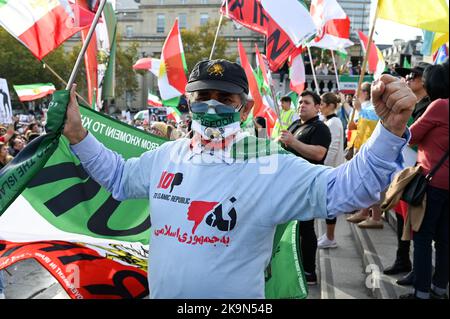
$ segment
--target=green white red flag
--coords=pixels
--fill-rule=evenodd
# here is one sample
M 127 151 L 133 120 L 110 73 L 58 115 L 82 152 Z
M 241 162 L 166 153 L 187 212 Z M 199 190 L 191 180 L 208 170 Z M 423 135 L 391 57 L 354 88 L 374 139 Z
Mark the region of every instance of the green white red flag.
M 133 65 L 133 69 L 136 70 L 140 70 L 149 71 L 156 76 L 159 77 L 161 61 L 160 59 L 152 58 L 141 58 Z
M 56 89 L 52 83 L 35 83 L 37 84 L 21 85 L 15 85 L 13 86 L 21 102 L 31 101 L 42 98 L 53 93 Z
M 50 0 L 46 1 L 26 0 L 0 0 L 0 25 L 29 49 L 34 56 L 41 60 L 49 53 L 58 47 L 65 41 L 79 31 L 89 27 L 93 20 L 94 14 L 76 5 L 68 3 L 68 0 Z
M 163 47 L 161 57 L 161 61 L 158 80 L 158 84 L 163 104 L 167 106 L 177 106 L 181 95 L 185 94 L 185 88 L 187 84 L 187 79 L 186 75 L 187 69 L 181 37 L 179 28 L 178 19 L 176 19 L 175 23 L 166 40 Z
M 318 29 L 317 37 L 309 44 L 313 46 L 346 53 L 345 48 L 355 44 L 349 40 L 350 36 L 350 19 L 336 0 L 313 0 L 311 3 L 310 12 L 315 24 Z

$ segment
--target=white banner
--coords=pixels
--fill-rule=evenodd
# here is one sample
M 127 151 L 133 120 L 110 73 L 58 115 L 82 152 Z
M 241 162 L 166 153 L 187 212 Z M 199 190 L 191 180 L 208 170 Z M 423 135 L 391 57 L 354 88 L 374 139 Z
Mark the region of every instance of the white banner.
M 10 124 L 13 122 L 12 119 L 13 114 L 12 113 L 11 99 L 10 98 L 8 86 L 7 81 L 4 79 L 0 78 L 0 124 Z

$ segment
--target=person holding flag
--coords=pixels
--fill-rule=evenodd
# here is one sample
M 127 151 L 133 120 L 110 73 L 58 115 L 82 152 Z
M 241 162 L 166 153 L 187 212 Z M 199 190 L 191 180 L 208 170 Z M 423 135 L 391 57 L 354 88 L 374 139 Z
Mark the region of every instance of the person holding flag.
M 406 125 L 417 100 L 406 84 L 388 75 L 384 75 L 373 86 L 373 104 L 382 121 L 369 140 L 353 160 L 337 168 L 314 165 L 277 147 L 260 150 L 269 143 L 266 139 L 256 150 L 251 148 L 259 141 L 240 132 L 240 121 L 248 116 L 252 105 L 246 101 L 249 90 L 246 74 L 240 65 L 224 60 L 207 60 L 198 63 L 192 71 L 186 88 L 193 117 L 193 138 L 166 143 L 156 150 L 144 153 L 140 158 L 125 160 L 102 145 L 83 127 L 73 85 L 63 133 L 68 139 L 74 152 L 89 175 L 109 190 L 117 200 L 140 198 L 150 200 L 152 209 L 151 218 L 149 280 L 150 298 L 265 298 L 264 270 L 270 260 L 276 225 L 293 220 L 309 220 L 313 218 L 329 218 L 370 205 L 379 200 L 379 194 L 387 187 L 396 171 L 402 166 L 402 151 L 411 136 Z
M 280 136 L 281 131 L 287 130 L 292 123 L 299 119 L 299 116 L 291 106 L 292 104 L 292 100 L 290 96 L 285 96 L 281 98 L 281 104 L 282 108 L 280 111 L 280 116 L 274 128 L 274 133 L 273 131 L 272 138 L 274 139 Z

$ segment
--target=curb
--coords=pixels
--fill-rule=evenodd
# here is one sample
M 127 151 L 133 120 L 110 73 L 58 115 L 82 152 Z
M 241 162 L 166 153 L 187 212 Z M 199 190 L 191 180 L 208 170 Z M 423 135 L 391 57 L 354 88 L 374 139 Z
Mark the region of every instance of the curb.
M 393 284 L 392 279 L 382 273 L 383 266 L 374 245 L 369 236 L 366 229 L 362 229 L 357 226 L 358 225 L 350 222 L 350 227 L 355 240 L 356 246 L 362 258 L 363 269 L 367 274 L 367 278 L 365 284 L 370 295 L 377 299 L 396 299 L 397 297 Z

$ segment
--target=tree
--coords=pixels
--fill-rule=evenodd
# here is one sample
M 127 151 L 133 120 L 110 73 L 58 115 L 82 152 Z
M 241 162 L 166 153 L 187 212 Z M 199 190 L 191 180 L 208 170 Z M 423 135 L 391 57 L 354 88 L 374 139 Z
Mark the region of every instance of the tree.
M 126 91 L 132 91 L 134 94 L 138 89 L 138 83 L 132 67 L 138 56 L 138 44 L 134 42 L 131 45 L 124 49 L 120 44 L 120 36 L 117 40 L 116 63 L 115 90 L 116 98 L 124 95 Z M 87 82 L 84 62 L 82 63 L 75 80 L 79 94 L 86 98 L 87 96 Z M 81 43 L 73 48 L 71 53 L 69 55 L 69 65 L 74 65 L 79 53 L 81 49 Z M 96 58 L 100 63 L 104 57 L 101 51 Z
M 0 28 L 0 53 L 0 77 L 6 78 L 12 89 L 12 85 L 19 85 L 37 83 L 45 83 L 49 82 L 54 84 L 57 89 L 65 87 L 51 72 L 43 70 L 43 65 L 38 59 L 34 57 L 28 49 L 6 31 L 2 28 Z M 67 59 L 62 48 L 58 48 L 43 59 L 49 65 L 64 78 L 69 76 L 70 72 L 67 67 L 68 63 Z M 16 99 L 16 95 L 12 90 L 11 95 L 12 99 Z
M 133 64 L 138 58 L 138 51 L 139 45 L 135 42 L 132 43 L 126 48 L 124 50 L 120 44 L 118 37 L 117 45 L 116 66 L 116 97 L 119 97 L 125 94 L 126 91 L 131 91 L 134 93 L 136 93 L 139 87 L 139 85 L 133 69 Z
M 209 58 L 214 41 L 218 24 L 218 20 L 210 21 L 204 25 L 192 30 L 182 30 L 181 35 L 185 52 L 186 61 L 189 72 L 192 70 L 196 63 L 202 60 L 209 59 Z M 230 56 L 225 54 L 228 44 L 225 38 L 219 36 L 216 43 L 213 59 L 217 59 L 221 58 L 233 61 L 236 60 L 237 54 Z M 222 27 L 224 27 L 228 21 L 223 21 Z

